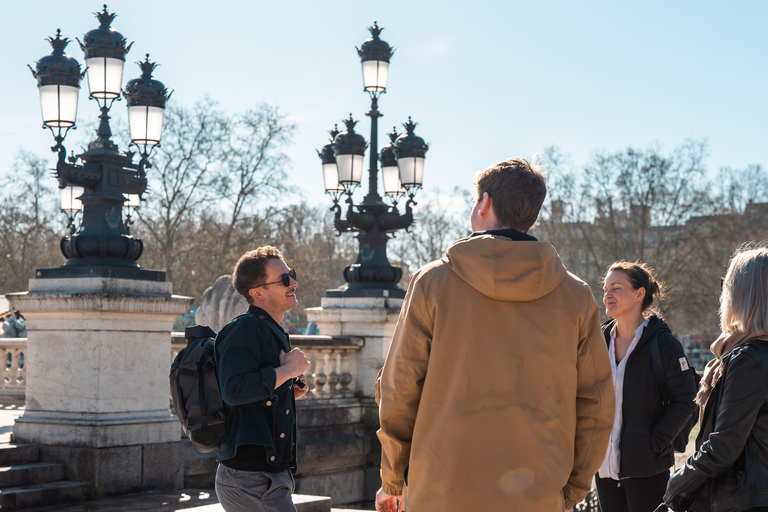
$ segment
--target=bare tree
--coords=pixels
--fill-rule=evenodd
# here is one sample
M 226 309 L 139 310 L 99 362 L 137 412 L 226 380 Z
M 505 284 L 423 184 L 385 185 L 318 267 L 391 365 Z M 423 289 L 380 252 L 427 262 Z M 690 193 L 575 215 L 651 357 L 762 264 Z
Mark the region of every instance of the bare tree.
M 691 220 L 714 213 L 714 203 L 709 192 L 704 163 L 706 148 L 705 142 L 689 142 L 666 154 L 657 148 L 641 149 L 629 148 L 621 152 L 596 154 L 580 172 L 566 170 L 552 180 L 550 196 L 542 218 L 534 233 L 542 239 L 552 241 L 559 251 L 567 267 L 586 280 L 599 299 L 601 289 L 599 281 L 609 264 L 617 260 L 642 260 L 651 265 L 668 285 L 667 311 L 676 321 L 685 311 L 702 310 L 702 296 L 691 283 L 690 261 L 703 250 L 710 235 L 710 226 Z
M 149 187 L 138 213 L 138 225 L 135 229 L 135 233 L 146 240 L 143 265 L 163 268 L 167 273 L 168 279 L 172 280 L 179 260 L 187 253 L 196 249 L 188 237 L 194 230 L 200 212 L 213 198 L 214 171 L 227 128 L 227 118 L 208 99 L 190 108 L 171 106 L 166 111 L 162 146 L 153 156 L 153 167 L 148 171 Z
M 189 109 L 178 107 L 168 109 L 162 147 L 154 158 L 154 167 L 149 171 L 150 189 L 139 211 L 138 235 L 148 239 L 143 264 L 163 268 L 171 281 L 180 271 L 177 289 L 181 294 L 201 291 L 220 275 L 228 272 L 238 255 L 269 231 L 265 221 L 273 210 L 275 192 L 285 177 L 286 157 L 282 149 L 290 141 L 294 128 L 274 107 L 263 105 L 240 114 L 227 115 L 208 99 Z M 202 288 L 194 282 L 207 282 Z
M 21 152 L 15 160 L 11 173 L 0 185 L 0 289 L 4 292 L 23 291 L 28 289 L 28 281 L 35 276 L 35 269 L 59 266 L 64 260 L 58 246 L 65 227 L 64 219 L 58 211 L 58 197 L 44 160 L 28 152 Z
M 423 194 L 414 210 L 414 223 L 407 232 L 398 232 L 395 239 L 390 242 L 390 258 L 395 260 L 395 264 L 403 266 L 404 274 L 401 286 L 406 285 L 409 273 L 432 261 L 442 258 L 450 245 L 457 240 L 470 234 L 469 215 L 472 204 L 471 192 L 457 187 L 451 194 L 445 194 L 438 191 Z

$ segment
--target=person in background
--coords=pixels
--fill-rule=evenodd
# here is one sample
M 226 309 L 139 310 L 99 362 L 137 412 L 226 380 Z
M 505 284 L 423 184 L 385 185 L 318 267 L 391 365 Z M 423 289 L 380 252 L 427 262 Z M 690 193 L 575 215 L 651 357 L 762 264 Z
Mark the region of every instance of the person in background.
M 654 313 L 654 298 L 661 298 L 663 285 L 654 277 L 652 269 L 643 263 L 621 261 L 611 264 L 604 278 L 604 302 L 606 315 L 613 319 L 603 324 L 603 332 L 608 348 L 611 364 L 616 403 L 615 415 L 608 448 L 596 478 L 596 486 L 602 512 L 653 512 L 662 501 L 669 477 L 669 470 L 674 464 L 673 441 L 683 429 L 695 410 L 696 385 L 682 346 L 663 319 Z M 654 335 L 658 337 L 658 347 L 670 404 L 663 405 L 663 395 L 654 368 L 650 341 Z
M 720 295 L 720 313 L 722 333 L 710 346 L 715 358 L 707 364 L 696 401 L 700 408 L 701 427 L 696 440 L 697 451 L 672 475 L 663 501 L 674 511 L 716 512 L 768 511 L 768 247 L 738 249 L 730 262 Z

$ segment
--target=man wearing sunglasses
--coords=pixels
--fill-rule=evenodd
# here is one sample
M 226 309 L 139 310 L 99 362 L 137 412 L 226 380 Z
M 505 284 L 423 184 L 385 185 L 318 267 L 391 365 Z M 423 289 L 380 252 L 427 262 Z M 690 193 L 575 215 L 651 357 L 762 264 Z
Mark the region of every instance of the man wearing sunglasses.
M 407 511 L 562 512 L 584 498 L 603 459 L 613 423 L 614 401 L 610 361 L 600 327 L 598 306 L 586 283 L 567 272 L 554 247 L 529 235 L 546 195 L 546 180 L 539 166 L 517 158 L 493 165 L 475 175 L 475 199 L 470 219 L 473 234 L 450 245 L 444 258 L 426 265 L 413 274 L 379 381 L 382 488 L 376 496 L 376 511 L 395 512 L 402 497 Z
M 220 503 L 227 512 L 242 512 L 256 510 L 272 512 L 296 512 L 291 496 L 294 488 L 293 475 L 296 471 L 296 442 L 297 438 L 295 401 L 308 391 L 304 374 L 310 363 L 299 348 L 291 349 L 288 336 L 279 324 L 285 313 L 297 306 L 296 290 L 298 286 L 296 272 L 288 268 L 278 248 L 265 246 L 244 254 L 233 268 L 233 285 L 249 304 L 248 311 L 223 327 L 216 338 L 215 352 L 222 399 L 232 408 L 227 421 L 227 431 L 219 451 L 216 490 Z

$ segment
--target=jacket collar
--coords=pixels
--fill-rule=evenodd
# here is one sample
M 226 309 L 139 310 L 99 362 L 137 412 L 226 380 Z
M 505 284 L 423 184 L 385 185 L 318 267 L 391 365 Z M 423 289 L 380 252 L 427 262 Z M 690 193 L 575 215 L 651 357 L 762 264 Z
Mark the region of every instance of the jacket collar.
M 482 235 L 503 236 L 511 239 L 514 241 L 538 241 L 538 239 L 526 233 L 524 233 L 513 228 L 503 228 L 505 229 L 489 230 L 474 232 L 469 236 L 472 237 Z
M 274 320 L 266 311 L 258 307 L 250 304 L 247 310 L 247 313 L 257 317 L 262 317 L 276 326 L 282 331 L 285 332 L 282 328 L 279 323 Z
M 671 332 L 671 330 L 664 320 L 660 317 L 654 314 L 648 318 L 648 324 L 645 328 L 638 342 L 638 346 L 643 344 L 650 340 L 651 337 L 658 332 L 665 330 Z M 607 344 L 610 344 L 610 336 L 611 330 L 616 323 L 615 319 L 612 318 L 602 324 L 603 333 Z

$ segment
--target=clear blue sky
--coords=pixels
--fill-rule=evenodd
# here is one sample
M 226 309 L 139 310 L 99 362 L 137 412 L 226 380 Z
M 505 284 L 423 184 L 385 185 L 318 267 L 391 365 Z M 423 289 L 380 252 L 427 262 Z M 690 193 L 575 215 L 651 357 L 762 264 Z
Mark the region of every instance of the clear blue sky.
M 115 0 L 107 4 L 118 16 L 112 26 L 135 43 L 127 57 L 125 80 L 139 76 L 137 62 L 148 52 L 161 65 L 154 75 L 175 92 L 171 101 L 189 106 L 206 94 L 232 112 L 263 102 L 275 104 L 298 125 L 295 143 L 289 148 L 291 184 L 302 187 L 311 203 L 323 202 L 321 168 L 315 150 L 326 142 L 326 131 L 351 112 L 360 121 L 359 131 L 369 138 L 368 97 L 362 90 L 360 62 L 355 50 L 369 35 L 367 29 L 375 18 L 384 29 L 381 37 L 397 49 L 391 62 L 388 92 L 380 99 L 380 148 L 388 130 L 412 116 L 420 124 L 416 132 L 432 144 L 426 162 L 425 189 L 469 187 L 472 173 L 498 160 L 537 153 L 554 143 L 579 163 L 585 163 L 593 151 L 657 144 L 668 150 L 690 138 L 709 139 L 709 168 L 768 162 L 768 29 L 768 1 L 527 1 L 291 1 L 171 1 Z M 101 2 L 38 0 L 3 2 L 0 38 L 5 53 L 0 84 L 0 173 L 6 173 L 20 147 L 53 158 L 51 136 L 41 128 L 37 84 L 26 67 L 51 51 L 45 39 L 59 29 L 73 41 L 66 50 L 84 65 L 81 49 L 73 40 L 99 25 L 91 13 L 101 9 Z M 93 122 L 98 112 L 94 101 L 87 101 L 87 85 L 84 80 L 77 123 Z M 123 101 L 112 108 L 125 114 Z

